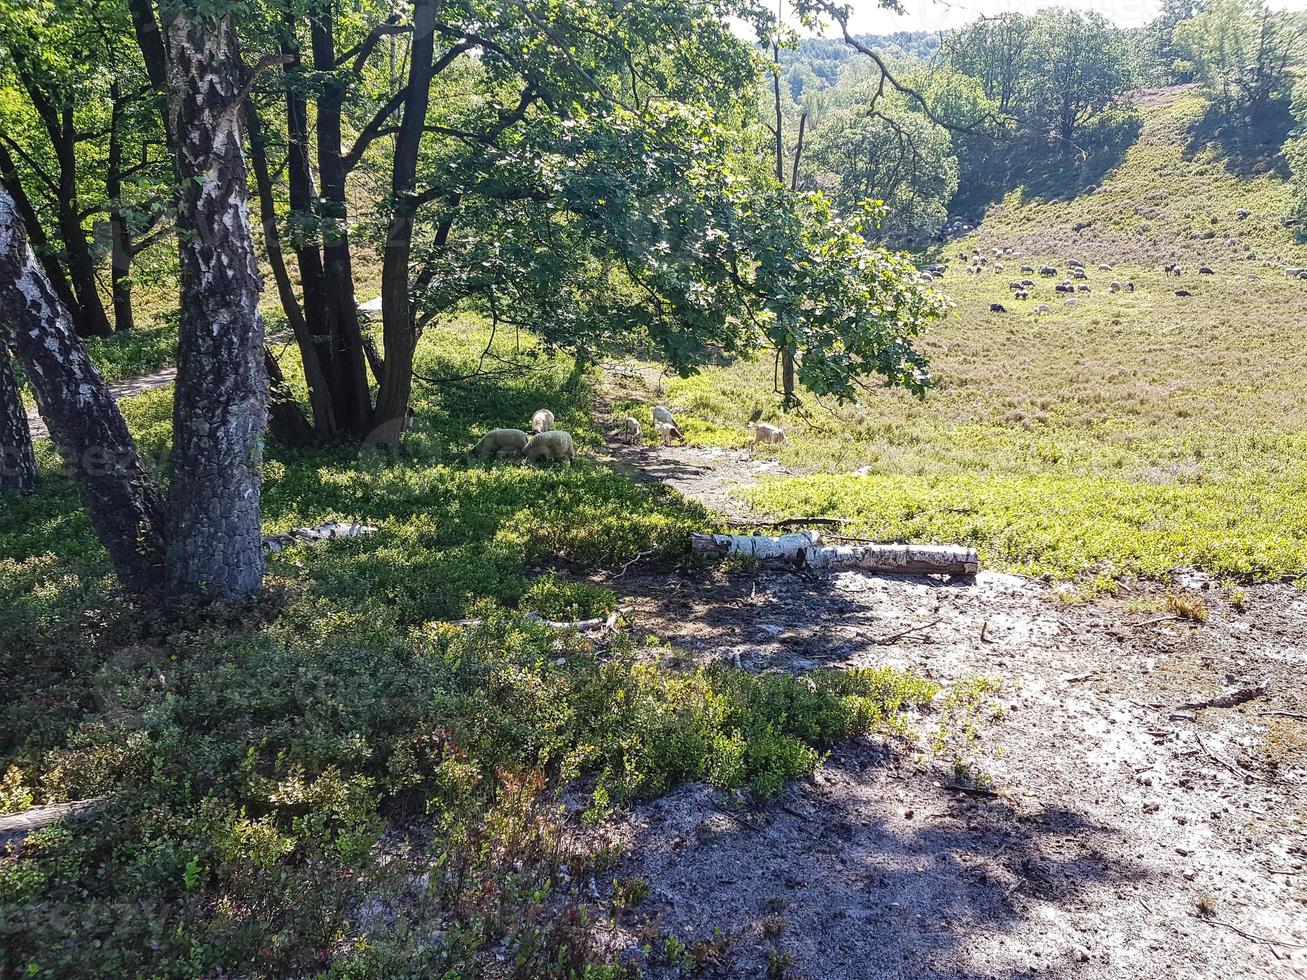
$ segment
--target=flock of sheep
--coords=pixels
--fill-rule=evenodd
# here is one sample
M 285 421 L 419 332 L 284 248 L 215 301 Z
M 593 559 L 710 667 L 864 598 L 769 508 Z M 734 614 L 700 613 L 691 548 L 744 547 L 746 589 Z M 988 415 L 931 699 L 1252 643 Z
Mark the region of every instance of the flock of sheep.
M 464 455 L 467 461 L 475 460 L 490 461 L 516 457 L 533 462 L 548 460 L 573 461 L 576 455 L 573 439 L 569 433 L 554 429 L 554 414 L 546 408 L 533 414 L 530 433 L 516 428 L 499 428 L 488 432 Z M 664 446 L 670 446 L 675 441 L 686 442 L 671 411 L 663 405 L 655 405 L 651 412 L 654 429 Z M 782 427 L 755 421 L 749 422 L 749 428 L 753 430 L 755 443 L 778 445 L 788 442 Z M 627 416 L 616 433 L 617 438 L 629 445 L 640 445 L 643 441 L 643 428 L 635 417 Z

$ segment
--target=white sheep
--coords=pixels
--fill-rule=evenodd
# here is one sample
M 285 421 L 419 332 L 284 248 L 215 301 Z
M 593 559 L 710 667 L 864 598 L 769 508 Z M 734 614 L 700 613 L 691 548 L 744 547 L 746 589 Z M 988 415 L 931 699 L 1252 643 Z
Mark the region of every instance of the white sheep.
M 652 410 L 652 417 L 655 423 L 661 422 L 668 423 L 675 426 L 675 419 L 671 411 L 664 406 L 660 405 L 656 405 Z
M 761 443 L 775 445 L 785 444 L 788 442 L 785 432 L 780 427 L 765 423 L 755 423 L 751 426 L 754 430 L 754 438 L 755 444 Z
M 465 458 L 486 460 L 500 457 L 504 455 L 520 453 L 528 444 L 530 437 L 523 430 L 511 429 L 495 429 L 486 433 L 473 448 L 468 451 Z
M 685 438 L 673 421 L 669 422 L 660 420 L 655 422 L 655 430 L 659 436 L 664 446 L 670 446 L 673 438 L 685 443 Z
M 535 412 L 532 417 L 531 430 L 533 433 L 537 433 L 549 431 L 553 429 L 555 420 L 554 414 L 550 411 L 546 409 L 542 409 Z
M 1036 314 L 1046 314 L 1052 312 L 1052 308 L 1047 304 L 1040 304 L 1033 309 Z
M 531 462 L 546 460 L 562 460 L 573 461 L 576 456 L 573 440 L 569 433 L 559 430 L 550 430 L 535 434 L 521 451 L 522 457 Z
M 633 417 L 628 416 L 623 423 L 622 435 L 625 441 L 631 445 L 637 445 L 641 443 L 643 434 L 642 428 L 638 420 Z
M 1113 266 L 1109 263 L 1100 263 L 1098 267 L 1099 271 L 1108 272 L 1113 271 Z

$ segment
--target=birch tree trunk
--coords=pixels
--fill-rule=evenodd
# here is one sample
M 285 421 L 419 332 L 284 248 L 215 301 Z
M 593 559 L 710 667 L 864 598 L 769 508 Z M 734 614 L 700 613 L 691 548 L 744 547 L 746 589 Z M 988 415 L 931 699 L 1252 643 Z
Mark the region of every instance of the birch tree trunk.
M 43 417 L 122 584 L 129 591 L 142 596 L 158 596 L 163 588 L 164 532 L 164 503 L 154 480 L 142 462 L 116 404 L 77 337 L 68 311 L 62 306 L 34 256 L 12 198 L 0 188 L 0 341 L 12 350 L 24 367 Z
M 0 494 L 24 493 L 35 488 L 37 481 L 36 465 L 26 413 L 17 380 L 14 374 L 8 350 L 0 343 Z
M 202 15 L 189 0 L 167 5 L 164 31 L 167 38 L 170 128 L 175 140 L 180 191 L 177 216 L 182 283 L 169 514 L 167 599 L 196 595 L 218 600 L 248 596 L 261 590 L 263 570 L 260 507 L 262 440 L 267 420 L 267 376 L 264 361 L 263 326 L 257 308 L 261 285 L 256 266 L 247 201 L 246 172 L 240 127 L 243 73 L 230 16 Z

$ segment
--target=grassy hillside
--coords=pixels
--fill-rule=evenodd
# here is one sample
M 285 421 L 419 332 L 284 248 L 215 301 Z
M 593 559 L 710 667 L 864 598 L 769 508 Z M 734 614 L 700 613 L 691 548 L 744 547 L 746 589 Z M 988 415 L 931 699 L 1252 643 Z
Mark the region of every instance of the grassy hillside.
M 1143 121 L 1141 133 L 1097 184 L 1067 187 L 1050 173 L 1046 182 L 1061 189 L 1059 194 L 1039 187 L 1018 188 L 991 209 L 971 241 L 983 248 L 1011 246 L 1051 258 L 1079 258 L 1086 262 L 1158 264 L 1179 260 L 1280 271 L 1285 266 L 1307 265 L 1307 247 L 1283 221 L 1292 212 L 1292 193 L 1284 178 L 1285 165 L 1278 151 L 1285 132 L 1274 125 L 1266 132 L 1221 133 L 1209 118 L 1207 102 L 1193 85 L 1142 91 L 1133 96 Z M 1240 219 L 1240 208 L 1251 213 Z
M 1146 95 L 1143 133 L 1099 191 L 1062 202 L 1012 198 L 970 238 L 947 249 L 1010 247 L 1023 251 L 1005 270 L 967 276 L 958 261 L 939 286 L 955 303 L 954 315 L 926 341 L 938 387 L 922 402 L 891 390 L 871 396 L 861 407 L 809 406 L 805 417 L 786 420 L 793 445 L 770 451 L 802 477 L 767 482 L 746 494 L 764 513 L 780 516 L 827 514 L 854 519 L 854 533 L 883 539 L 971 541 L 990 565 L 1081 581 L 1092 588 L 1107 588 L 1121 575 L 1162 576 L 1177 566 L 1196 566 L 1222 576 L 1267 578 L 1307 573 L 1307 283 L 1285 279 L 1277 265 L 1307 258 L 1279 221 L 1289 194 L 1274 172 L 1246 179 L 1223 168 L 1219 146 L 1190 147 L 1203 116 L 1202 100 L 1186 89 Z M 688 433 L 706 443 L 743 444 L 751 411 L 771 405 L 772 365 L 763 363 L 718 369 L 670 385 L 666 398 L 688 417 Z M 1007 284 L 1023 264 L 1058 264 L 1071 257 L 1118 263 L 1111 273 L 1090 272 L 1091 291 L 1071 307 L 1041 278 L 1030 301 L 1012 301 Z M 1164 190 L 1169 219 L 1141 218 L 1147 199 Z M 1176 256 L 1188 266 L 1183 279 L 1168 278 L 1155 263 Z M 1111 279 L 1135 281 L 1136 292 L 1109 293 Z M 1218 238 L 1188 237 L 1210 224 Z M 1211 262 L 1216 275 L 1198 275 L 1198 263 Z M 1254 213 L 1242 222 L 1232 212 L 1241 205 Z M 1039 302 L 1053 306 L 1046 316 L 1032 312 Z M 1228 250 L 1220 235 L 1240 241 Z M 1011 312 L 990 313 L 996 301 Z

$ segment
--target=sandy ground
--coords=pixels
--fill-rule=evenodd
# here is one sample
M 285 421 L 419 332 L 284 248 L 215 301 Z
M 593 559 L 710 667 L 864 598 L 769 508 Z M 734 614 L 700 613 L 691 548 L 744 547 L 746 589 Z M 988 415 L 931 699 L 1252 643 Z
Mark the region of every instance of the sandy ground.
M 606 883 L 639 875 L 652 886 L 646 900 L 615 918 L 608 939 L 614 951 L 631 958 L 642 945 L 670 933 L 687 943 L 721 937 L 705 972 L 742 978 L 772 975 L 817 978 L 892 977 L 1305 977 L 1307 969 L 1307 594 L 1285 586 L 1252 586 L 1240 611 L 1199 575 L 1181 576 L 1175 585 L 1203 598 L 1211 612 L 1205 624 L 1134 611 L 1166 590 L 1152 585 L 1101 603 L 1068 605 L 1044 582 L 984 572 L 972 582 L 767 569 L 757 573 L 639 574 L 638 565 L 620 581 L 633 629 L 665 637 L 682 650 L 761 671 L 889 664 L 910 668 L 945 684 L 979 675 L 999 679 L 1002 713 L 963 754 L 984 793 L 962 791 L 949 754 L 932 754 L 923 739 L 862 739 L 837 749 L 810 781 L 793 786 L 778 800 L 754 806 L 695 785 L 641 807 L 610 831 L 627 845 L 627 858 Z M 659 479 L 719 510 L 735 512 L 730 489 L 776 467 L 745 452 L 612 448 L 615 466 Z M 1266 693 L 1234 707 L 1181 711 L 1178 706 L 1265 681 Z M 915 726 L 926 736 L 939 721 L 928 714 Z

